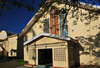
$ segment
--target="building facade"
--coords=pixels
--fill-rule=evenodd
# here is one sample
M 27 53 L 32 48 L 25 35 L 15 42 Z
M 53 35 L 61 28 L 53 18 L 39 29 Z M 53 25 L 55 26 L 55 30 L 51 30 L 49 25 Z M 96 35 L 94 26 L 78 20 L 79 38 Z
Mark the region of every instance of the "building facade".
M 18 34 L 17 34 L 3 30 L 0 32 L 0 57 L 19 57 L 18 54 L 17 50 L 19 49 L 20 50 L 22 48 L 18 48 Z
M 29 64 L 37 65 L 39 64 L 39 60 L 38 56 L 39 58 L 39 52 L 37 52 L 42 50 L 38 50 L 43 48 L 40 47 L 39 49 L 37 48 L 36 47 L 37 51 L 34 53 L 38 53 L 38 55 L 34 57 L 38 59 L 36 59 L 30 60 L 30 56 L 33 52 L 31 50 L 32 47 L 31 47 L 37 40 L 37 43 L 40 39 L 38 38 L 35 42 L 34 38 L 38 36 L 41 33 L 48 33 L 52 35 L 53 34 L 57 35 L 62 36 L 73 38 L 73 39 L 78 41 L 77 46 L 73 48 L 75 49 L 74 56 L 76 56 L 79 58 L 75 58 L 78 60 L 74 60 L 75 62 L 74 66 L 75 65 L 79 65 L 83 66 L 86 65 L 86 66 L 90 65 L 94 65 L 99 66 L 100 64 L 99 60 L 97 59 L 100 59 L 100 54 L 99 56 L 100 50 L 100 46 L 99 42 L 100 34 L 100 17 L 99 19 L 100 14 L 98 13 L 99 9 L 90 7 L 89 6 L 79 5 L 76 6 L 76 5 L 69 2 L 67 6 L 66 4 L 67 9 L 69 9 L 66 20 L 65 20 L 66 22 L 63 26 L 64 21 L 63 21 L 65 17 L 66 13 L 60 13 L 59 15 L 55 14 L 56 10 L 57 9 L 61 10 L 65 8 L 65 5 L 62 1 L 62 4 L 58 4 L 52 1 L 51 1 L 50 5 L 49 3 L 46 5 L 50 8 L 46 11 L 42 11 L 44 10 L 44 8 L 40 9 L 40 11 L 33 17 L 32 18 L 27 25 L 23 30 L 21 34 L 20 35 L 21 38 L 22 36 L 25 42 L 24 42 L 24 59 L 25 61 L 29 61 Z M 70 61 L 65 64 L 69 63 L 68 64 L 68 66 L 61 65 L 64 66 L 65 68 L 70 67 Z M 51 9 L 51 6 L 55 6 L 55 9 Z M 60 64 L 56 65 L 53 67 L 62 67 L 58 65 Z M 70 54 L 69 47 L 67 56 L 68 55 Z M 52 49 L 53 53 L 52 55 L 54 56 L 54 51 Z M 32 60 L 36 60 L 37 61 L 36 63 Z M 45 41 L 42 41 L 44 44 L 46 40 L 45 38 Z M 30 41 L 28 40 L 32 40 L 32 42 L 29 42 Z M 67 59 L 66 61 L 70 60 L 71 59 Z M 68 25 L 68 29 L 66 29 L 67 27 Z M 27 42 L 29 43 L 25 44 Z M 52 40 L 47 40 L 50 41 Z M 58 62 L 57 60 L 56 63 Z M 51 48 L 53 48 L 52 46 Z M 37 17 L 38 16 L 40 17 Z M 45 45 L 46 47 L 46 44 Z

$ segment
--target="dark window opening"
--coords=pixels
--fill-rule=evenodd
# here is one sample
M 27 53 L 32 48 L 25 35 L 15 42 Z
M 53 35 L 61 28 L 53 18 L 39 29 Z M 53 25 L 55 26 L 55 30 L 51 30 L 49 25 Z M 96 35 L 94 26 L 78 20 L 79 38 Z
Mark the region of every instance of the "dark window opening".
M 11 55 L 13 55 L 13 49 L 11 49 Z

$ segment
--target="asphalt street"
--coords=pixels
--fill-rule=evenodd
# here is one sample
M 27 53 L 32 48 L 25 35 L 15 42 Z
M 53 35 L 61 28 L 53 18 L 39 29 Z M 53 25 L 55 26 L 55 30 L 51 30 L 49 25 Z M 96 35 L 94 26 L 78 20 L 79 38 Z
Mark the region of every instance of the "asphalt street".
M 35 66 L 31 67 L 33 66 L 30 67 L 24 66 L 19 66 L 15 68 L 37 68 Z

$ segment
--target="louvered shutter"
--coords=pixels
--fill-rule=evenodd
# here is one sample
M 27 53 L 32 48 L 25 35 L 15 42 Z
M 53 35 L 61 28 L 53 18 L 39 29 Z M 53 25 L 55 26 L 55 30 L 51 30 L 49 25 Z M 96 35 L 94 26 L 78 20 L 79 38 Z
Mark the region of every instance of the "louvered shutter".
M 65 23 L 63 27 L 64 19 L 66 14 L 61 14 L 60 17 L 60 28 L 61 36 L 64 32 L 65 31 L 63 30 L 67 31 L 66 27 L 67 29 L 67 20 L 66 18 Z M 64 29 L 63 28 L 64 26 Z
M 44 33 L 49 33 L 49 18 L 47 19 L 45 19 L 44 22 Z

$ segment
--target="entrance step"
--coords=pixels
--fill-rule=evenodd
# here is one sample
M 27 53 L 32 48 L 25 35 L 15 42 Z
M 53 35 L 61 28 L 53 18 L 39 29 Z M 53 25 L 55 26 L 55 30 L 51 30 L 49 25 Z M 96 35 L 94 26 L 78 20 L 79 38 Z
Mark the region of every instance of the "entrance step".
M 23 66 L 34 68 L 36 68 L 36 66 L 26 65 Z
M 35 67 L 38 68 L 52 68 L 52 66 L 47 66 L 43 65 L 39 65 Z

